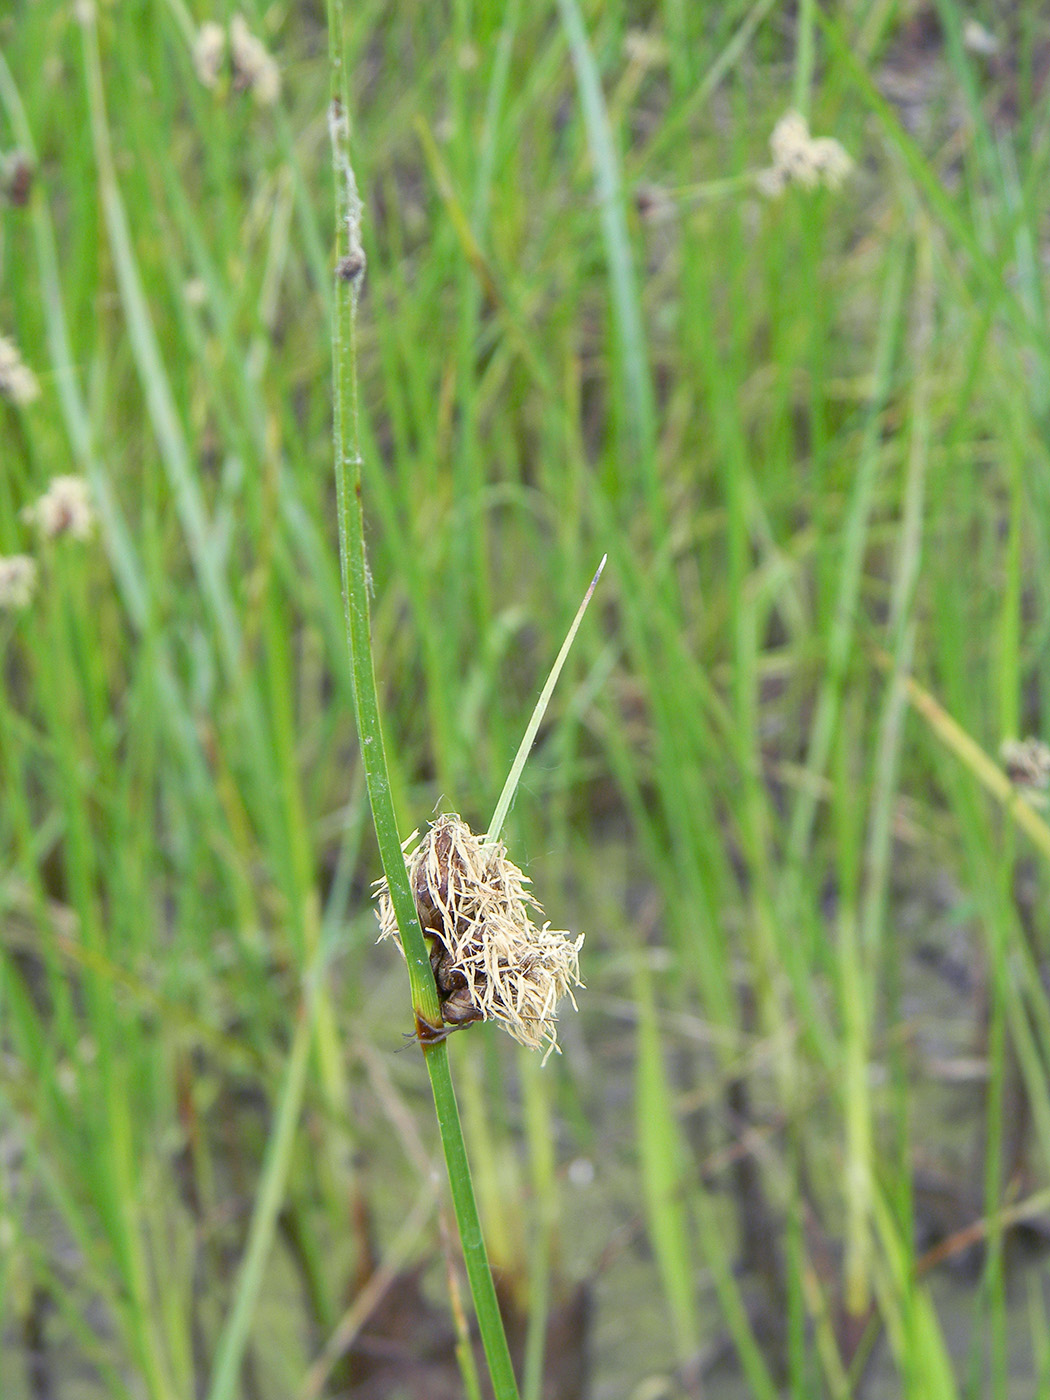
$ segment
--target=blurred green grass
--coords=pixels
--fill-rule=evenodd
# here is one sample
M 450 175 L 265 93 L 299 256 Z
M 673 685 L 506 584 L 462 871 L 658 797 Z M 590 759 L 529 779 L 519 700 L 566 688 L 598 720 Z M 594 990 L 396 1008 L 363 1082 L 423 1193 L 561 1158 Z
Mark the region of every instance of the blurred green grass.
M 1045 264 L 1048 145 L 1039 6 L 986 17 L 1000 51 L 974 54 L 959 7 L 561 4 L 544 9 L 461 2 L 451 8 L 360 6 L 346 32 L 368 259 L 360 363 L 376 664 L 399 817 L 405 834 L 443 804 L 483 827 L 551 660 L 601 553 L 611 560 L 512 812 L 506 834 L 556 925 L 587 930 L 580 1014 L 563 1019 L 564 1056 L 544 1070 L 481 1027 L 450 1042 L 490 1250 L 509 1293 L 532 1322 L 524 1393 L 539 1395 L 544 1315 L 581 1278 L 593 1284 L 592 1394 L 686 1394 L 729 1340 L 706 1394 L 1029 1396 L 1050 1382 L 1049 1300 L 1038 1268 L 1050 1152 L 1046 827 L 993 766 L 1001 740 L 1043 731 L 1050 544 Z M 323 16 L 305 5 L 249 14 L 283 69 L 279 105 L 196 81 L 192 15 L 172 4 L 100 5 L 96 32 L 66 4 L 20 4 L 0 21 L 0 150 L 34 147 L 39 168 L 29 207 L 0 209 L 0 333 L 15 339 L 43 390 L 25 409 L 0 402 L 0 554 L 34 553 L 41 576 L 32 608 L 0 617 L 0 1036 L 0 1392 L 29 1396 L 34 1354 L 76 1395 L 209 1394 L 221 1336 L 243 1287 L 246 1232 L 261 1183 L 278 1194 L 237 1394 L 300 1395 L 375 1251 L 396 1269 L 437 1250 L 425 1189 L 435 1141 L 409 1027 L 403 972 L 374 941 L 368 886 L 378 872 L 357 760 L 335 545 L 330 366 L 331 204 Z M 774 124 L 794 102 L 856 161 L 843 189 L 756 193 Z M 39 543 L 19 512 L 65 471 L 87 476 L 100 517 L 96 541 Z M 927 1252 L 959 1258 L 974 1222 L 984 1222 L 967 1277 Z M 310 987 L 309 1036 L 294 1035 Z

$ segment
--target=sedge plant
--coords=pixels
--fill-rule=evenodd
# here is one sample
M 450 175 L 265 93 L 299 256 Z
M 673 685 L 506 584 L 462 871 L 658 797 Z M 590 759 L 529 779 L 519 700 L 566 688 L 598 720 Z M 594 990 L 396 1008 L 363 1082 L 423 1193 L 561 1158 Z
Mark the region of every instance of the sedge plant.
M 429 1074 L 463 1256 L 496 1400 L 518 1396 L 517 1388 L 482 1233 L 449 1066 L 446 1027 L 495 1016 L 528 1045 L 555 1044 L 550 1004 L 540 1036 L 513 1015 L 511 999 L 492 998 L 497 978 L 484 972 L 476 943 L 446 949 L 444 958 L 467 968 L 473 992 L 476 961 L 481 1005 L 475 1014 L 460 1015 L 448 1008 L 460 991 L 442 999 L 420 917 L 425 907 L 448 927 L 493 919 L 510 938 L 536 936 L 541 959 L 553 949 L 563 961 L 543 986 L 553 999 L 569 989 L 579 948 L 546 928 L 535 930 L 524 911 L 529 899 L 521 888 L 521 872 L 505 860 L 499 838 L 518 780 L 554 687 L 604 564 L 599 565 L 539 698 L 484 838 L 475 837 L 458 819 L 441 819 L 407 863 L 396 822 L 384 749 L 370 636 L 369 577 L 365 558 L 356 365 L 356 316 L 366 263 L 361 241 L 361 202 L 350 157 L 348 107 L 342 51 L 342 15 L 339 0 L 329 0 L 329 24 L 331 69 L 330 127 L 337 214 L 335 304 L 333 323 L 334 442 L 341 569 L 356 719 L 371 809 L 384 873 L 381 906 L 384 930 L 396 938 L 406 959 L 416 1031 Z M 475 876 L 484 887 L 473 895 L 461 888 Z

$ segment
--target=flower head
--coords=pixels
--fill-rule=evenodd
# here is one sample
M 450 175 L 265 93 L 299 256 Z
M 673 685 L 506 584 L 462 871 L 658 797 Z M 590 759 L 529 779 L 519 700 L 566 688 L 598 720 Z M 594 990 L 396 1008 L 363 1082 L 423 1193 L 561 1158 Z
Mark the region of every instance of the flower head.
M 7 398 L 17 406 L 24 406 L 38 397 L 40 392 L 39 384 L 34 374 L 24 362 L 14 342 L 6 337 L 0 336 L 0 394 Z
M 31 601 L 36 584 L 37 568 L 35 561 L 31 557 L 24 555 L 0 557 L 0 611 L 15 611 L 25 609 Z
M 1040 739 L 1029 737 L 1023 740 L 1011 739 L 1004 740 L 1000 747 L 999 755 L 1010 779 L 1015 785 L 1039 791 L 1050 787 L 1050 746 Z
M 84 540 L 90 537 L 95 523 L 95 512 L 91 502 L 88 484 L 81 476 L 61 475 L 52 478 L 46 491 L 36 502 L 22 510 L 23 519 L 36 525 L 43 536 L 53 539 L 67 534 L 75 539 Z
M 212 20 L 201 25 L 193 45 L 192 56 L 195 70 L 202 85 L 210 90 L 217 86 L 221 70 L 225 59 L 227 39 L 225 28 Z
M 432 960 L 445 1022 L 464 1025 L 471 1020 L 498 1020 L 513 1037 L 531 1049 L 557 1050 L 556 1006 L 565 994 L 575 1003 L 571 988 L 580 985 L 578 958 L 584 935 L 572 941 L 566 933 L 535 925 L 531 914 L 543 915 L 540 905 L 524 890 L 529 880 L 508 858 L 502 842 L 488 844 L 454 814 L 441 815 L 405 859 L 421 928 L 432 947 Z M 381 939 L 391 937 L 401 946 L 386 879 L 376 882 Z M 416 838 L 415 833 L 404 843 L 407 849 Z
M 806 119 L 797 111 L 788 111 L 777 123 L 769 141 L 774 165 L 759 172 L 756 183 L 763 194 L 773 197 L 782 193 L 788 184 L 795 183 L 806 189 L 813 189 L 822 184 L 831 189 L 838 189 L 852 170 L 853 162 L 839 142 L 829 137 L 815 138 L 810 135 Z
M 235 86 L 241 89 L 250 89 L 259 105 L 272 105 L 278 98 L 280 91 L 280 71 L 278 65 L 261 40 L 251 34 L 243 17 L 237 13 L 230 24 L 230 42 Z
M 280 68 L 262 41 L 252 34 L 244 17 L 238 14 L 233 17 L 228 29 L 212 20 L 202 24 L 193 42 L 192 55 L 197 78 L 207 89 L 217 88 L 227 60 L 227 48 L 232 66 L 234 88 L 238 91 L 251 91 L 259 105 L 273 105 L 280 93 Z

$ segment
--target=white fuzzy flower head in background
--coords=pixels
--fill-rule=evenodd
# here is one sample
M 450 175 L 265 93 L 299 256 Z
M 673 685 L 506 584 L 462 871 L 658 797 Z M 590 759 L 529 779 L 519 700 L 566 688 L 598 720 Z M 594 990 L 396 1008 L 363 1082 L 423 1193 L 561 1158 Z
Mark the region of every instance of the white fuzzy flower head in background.
M 24 555 L 0 556 L 0 611 L 19 611 L 29 607 L 36 586 L 37 576 L 37 565 L 31 557 Z
M 769 141 L 774 164 L 758 173 L 757 184 L 762 193 L 771 197 L 779 196 L 792 183 L 810 191 L 821 185 L 833 190 L 841 186 L 853 168 L 852 159 L 838 141 L 828 137 L 811 137 L 806 119 L 797 111 L 788 111 L 777 123 Z
M 250 89 L 259 105 L 272 105 L 280 95 L 280 71 L 278 65 L 261 40 L 251 33 L 243 16 L 236 14 L 230 24 L 230 42 L 235 88 Z
M 1037 805 L 1045 805 L 1044 795 L 1050 784 L 1050 747 L 1041 739 L 1031 736 L 1021 740 L 1012 738 L 1004 740 L 1000 746 L 999 757 L 1012 783 L 1017 787 L 1028 790 L 1030 799 L 1039 798 Z
M 23 361 L 16 344 L 7 337 L 0 336 L 0 394 L 16 406 L 22 407 L 36 399 L 40 393 L 40 387 L 35 375 Z
M 280 95 L 281 83 L 279 66 L 261 39 L 253 35 L 244 17 L 236 13 L 228 27 L 214 21 L 206 21 L 198 29 L 192 47 L 192 59 L 198 79 L 205 88 L 214 89 L 218 87 L 229 59 L 234 91 L 251 92 L 256 102 L 263 106 L 273 105 Z
M 22 517 L 26 522 L 35 525 L 43 537 L 54 539 L 65 536 L 80 540 L 87 540 L 93 532 L 95 521 L 95 512 L 91 502 L 89 485 L 84 478 L 72 474 L 53 477 L 46 491 L 37 501 L 22 511 Z
M 429 946 L 445 1023 L 464 1026 L 473 1020 L 497 1020 L 518 1041 L 532 1050 L 546 1047 L 545 1059 L 557 1048 L 557 1003 L 567 994 L 575 1008 L 572 986 L 581 986 L 578 961 L 583 935 L 572 940 L 567 933 L 535 924 L 532 915 L 542 916 L 542 908 L 524 888 L 530 881 L 508 858 L 502 842 L 488 844 L 454 814 L 440 816 L 417 845 L 408 851 L 418 832 L 407 839 L 405 860 L 420 925 Z M 376 882 L 381 939 L 391 938 L 401 947 L 386 879 Z
M 197 77 L 203 86 L 209 89 L 215 89 L 226 57 L 227 36 L 223 26 L 213 21 L 208 21 L 200 26 L 193 46 L 192 57 Z

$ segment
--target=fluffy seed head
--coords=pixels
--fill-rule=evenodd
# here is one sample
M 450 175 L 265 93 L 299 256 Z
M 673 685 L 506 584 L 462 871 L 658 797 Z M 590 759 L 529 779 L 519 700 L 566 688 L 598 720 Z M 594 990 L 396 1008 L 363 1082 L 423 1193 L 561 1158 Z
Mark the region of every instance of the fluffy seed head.
M 772 197 L 780 195 L 789 184 L 794 183 L 806 189 L 813 189 L 822 184 L 831 189 L 838 189 L 852 170 L 853 162 L 839 142 L 829 137 L 815 138 L 811 136 L 806 119 L 797 111 L 788 111 L 777 123 L 769 141 L 774 165 L 758 173 L 757 183 L 761 192 Z
M 32 370 L 24 363 L 17 347 L 9 338 L 0 335 L 0 394 L 17 406 L 23 406 L 38 398 L 40 391 L 39 384 Z
M 420 924 L 433 949 L 432 958 L 446 1021 L 459 1024 L 471 1019 L 496 1020 L 517 1040 L 531 1049 L 546 1048 L 545 1058 L 557 1047 L 556 1006 L 565 994 L 575 1003 L 571 988 L 580 985 L 578 955 L 584 940 L 533 922 L 532 914 L 542 915 L 542 908 L 524 888 L 530 881 L 508 858 L 502 842 L 487 844 L 456 815 L 447 813 L 433 823 L 421 841 L 409 850 L 419 833 L 407 838 L 405 859 Z M 390 937 L 401 947 L 386 879 L 376 882 L 381 939 Z
M 37 576 L 37 565 L 31 557 L 24 555 L 0 557 L 0 611 L 18 611 L 28 607 L 35 589 Z
M 197 77 L 203 86 L 213 90 L 217 85 L 225 58 L 227 38 L 223 26 L 213 21 L 206 21 L 198 30 L 193 47 L 192 56 Z
M 1041 790 L 1050 786 L 1050 746 L 1037 737 L 1029 737 L 1023 740 L 1011 739 L 1004 740 L 1000 747 L 1000 758 L 1012 782 L 1017 786 Z
M 236 14 L 230 24 L 230 42 L 235 84 L 238 88 L 251 90 L 257 102 L 264 106 L 273 104 L 280 95 L 280 71 L 278 65 L 262 41 L 251 33 L 243 16 Z
M 43 496 L 22 511 L 22 517 L 29 523 L 35 524 L 44 537 L 55 538 L 67 535 L 74 539 L 85 540 L 91 536 L 95 521 L 95 513 L 91 503 L 89 485 L 81 476 L 61 475 L 53 478 Z

